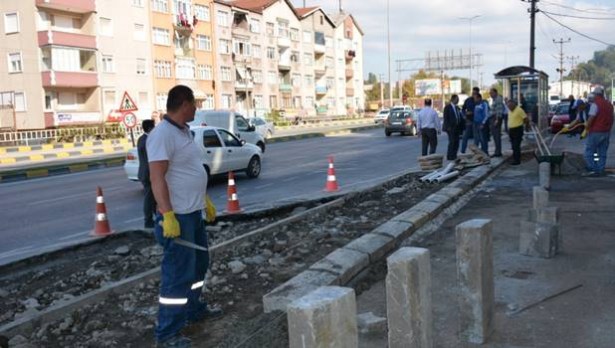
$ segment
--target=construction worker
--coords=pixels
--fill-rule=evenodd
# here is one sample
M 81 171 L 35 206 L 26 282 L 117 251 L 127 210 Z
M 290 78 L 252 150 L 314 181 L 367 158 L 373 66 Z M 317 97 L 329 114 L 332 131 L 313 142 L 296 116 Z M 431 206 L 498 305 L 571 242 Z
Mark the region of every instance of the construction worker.
M 588 113 L 588 117 L 586 129 L 588 133 L 585 152 L 585 158 L 588 172 L 584 175 L 593 177 L 598 176 L 603 176 L 605 172 L 606 158 L 609 145 L 610 135 L 614 120 L 614 109 L 612 104 L 604 98 L 604 89 L 599 86 L 593 90 L 594 97 L 594 101 L 591 105 Z
M 154 229 L 154 221 L 153 217 L 156 209 L 156 204 L 151 187 L 148 158 L 146 147 L 146 143 L 148 135 L 155 126 L 154 120 L 148 119 L 150 120 L 143 120 L 142 125 L 143 135 L 140 136 L 137 142 L 138 157 L 139 161 L 138 176 L 139 181 L 142 183 L 144 190 L 144 200 L 143 204 L 144 220 L 144 227 L 147 229 Z
M 167 102 L 167 114 L 151 133 L 147 141 L 147 151 L 149 156 L 150 178 L 155 198 L 158 205 L 157 224 L 155 231 L 156 240 L 165 248 L 162 262 L 158 320 L 155 332 L 157 344 L 161 347 L 191 347 L 191 341 L 179 333 L 185 325 L 210 317 L 219 317 L 223 312 L 219 309 L 212 309 L 200 299 L 209 262 L 209 252 L 194 249 L 175 242 L 178 238 L 206 249 L 208 244 L 202 216 L 206 194 L 207 174 L 201 161 L 201 153 L 193 138 L 187 123 L 193 120 L 196 110 L 194 92 L 186 86 L 178 85 L 169 90 Z
M 507 106 L 509 110 L 509 117 L 508 122 L 509 136 L 513 153 L 513 158 L 512 165 L 521 165 L 521 144 L 524 132 L 524 125 L 527 129 L 530 125 L 528 117 L 524 110 L 519 106 L 516 101 L 511 99 L 507 101 Z

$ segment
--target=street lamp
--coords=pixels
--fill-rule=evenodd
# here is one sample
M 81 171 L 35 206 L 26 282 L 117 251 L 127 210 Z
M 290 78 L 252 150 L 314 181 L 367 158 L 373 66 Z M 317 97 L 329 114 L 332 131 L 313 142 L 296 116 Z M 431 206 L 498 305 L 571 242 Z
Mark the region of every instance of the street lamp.
M 389 108 L 393 108 L 393 94 L 392 90 L 391 69 L 391 53 L 390 30 L 390 9 L 389 11 L 390 5 L 390 0 L 387 0 L 387 40 L 388 62 L 388 70 L 389 92 Z
M 473 67 L 472 45 L 472 24 L 474 20 L 482 16 L 483 15 L 474 15 L 476 16 L 466 17 L 459 17 L 459 19 L 464 20 L 468 20 L 470 29 L 469 34 L 470 32 L 469 41 L 469 61 L 470 65 L 469 70 L 469 77 L 470 89 L 474 88 L 473 87 L 472 73 Z

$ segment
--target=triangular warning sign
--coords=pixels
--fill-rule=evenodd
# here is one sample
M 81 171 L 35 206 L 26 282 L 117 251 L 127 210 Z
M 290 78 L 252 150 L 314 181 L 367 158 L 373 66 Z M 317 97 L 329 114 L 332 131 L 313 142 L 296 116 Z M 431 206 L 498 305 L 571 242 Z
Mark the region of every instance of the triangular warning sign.
M 119 109 L 120 112 L 136 111 L 139 109 L 138 108 L 131 97 L 129 95 L 127 91 L 123 95 Z

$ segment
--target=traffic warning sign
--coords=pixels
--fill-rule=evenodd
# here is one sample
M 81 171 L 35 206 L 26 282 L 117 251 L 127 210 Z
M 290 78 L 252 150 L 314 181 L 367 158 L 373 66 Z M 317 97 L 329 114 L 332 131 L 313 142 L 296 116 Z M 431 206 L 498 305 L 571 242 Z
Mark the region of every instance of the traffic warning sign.
M 130 96 L 127 91 L 123 95 L 119 109 L 120 113 L 121 112 L 138 111 L 138 108 L 131 97 Z

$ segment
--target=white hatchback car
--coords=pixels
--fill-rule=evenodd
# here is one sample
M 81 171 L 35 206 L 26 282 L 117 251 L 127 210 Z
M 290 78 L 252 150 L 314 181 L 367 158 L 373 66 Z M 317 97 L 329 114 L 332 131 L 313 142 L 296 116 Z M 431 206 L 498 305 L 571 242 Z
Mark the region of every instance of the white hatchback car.
M 390 113 L 390 110 L 388 109 L 381 109 L 374 117 L 374 123 L 378 124 L 379 123 L 384 123 L 384 122 L 388 117 Z
M 214 175 L 223 174 L 228 172 L 245 171 L 248 177 L 255 178 L 260 175 L 261 169 L 262 151 L 258 146 L 246 143 L 235 136 L 225 129 L 205 126 L 206 127 L 196 127 L 190 128 L 193 134 L 196 142 L 202 153 L 202 162 L 209 176 Z M 138 174 L 139 162 L 137 149 L 135 148 L 128 151 L 124 165 L 124 169 L 129 180 L 138 181 Z
M 275 127 L 273 123 L 273 122 L 265 120 L 264 118 L 260 117 L 249 118 L 249 123 L 254 126 L 255 126 L 256 130 L 256 132 L 260 134 L 263 138 L 268 139 L 269 139 L 274 135 L 275 131 Z

